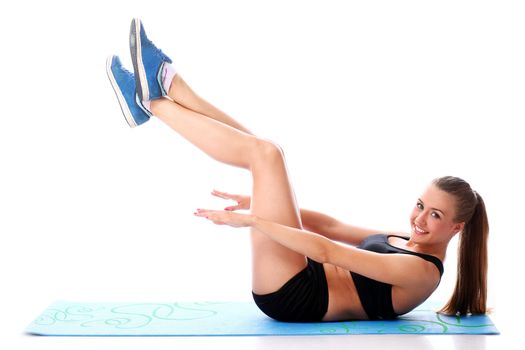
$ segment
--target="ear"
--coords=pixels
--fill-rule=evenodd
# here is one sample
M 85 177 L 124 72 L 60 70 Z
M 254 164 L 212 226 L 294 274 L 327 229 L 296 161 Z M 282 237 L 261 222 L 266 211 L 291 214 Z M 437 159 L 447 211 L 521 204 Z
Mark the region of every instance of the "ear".
M 463 230 L 465 225 L 465 222 L 460 222 L 462 223 L 458 223 L 454 224 L 452 231 L 454 235 L 457 234 Z

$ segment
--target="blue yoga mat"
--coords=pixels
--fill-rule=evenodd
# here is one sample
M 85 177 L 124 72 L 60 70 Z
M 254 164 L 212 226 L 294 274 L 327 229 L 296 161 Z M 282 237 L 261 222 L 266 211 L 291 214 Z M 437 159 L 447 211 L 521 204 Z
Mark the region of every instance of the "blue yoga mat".
M 54 303 L 27 327 L 26 332 L 35 335 L 64 336 L 223 336 L 312 335 L 361 334 L 499 334 L 489 316 L 482 315 L 459 317 L 445 316 L 438 314 L 429 307 L 425 305 L 395 320 L 389 321 L 358 321 L 307 323 L 286 323 L 274 321 L 262 313 L 253 302 L 140 303 L 80 303 L 60 301 Z

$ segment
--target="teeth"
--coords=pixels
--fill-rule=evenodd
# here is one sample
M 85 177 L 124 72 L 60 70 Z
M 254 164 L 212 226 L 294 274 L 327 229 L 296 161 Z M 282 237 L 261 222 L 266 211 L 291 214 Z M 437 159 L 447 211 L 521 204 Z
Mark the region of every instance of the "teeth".
M 422 230 L 422 229 L 415 225 L 414 224 L 415 231 L 419 233 L 426 233 L 426 231 Z

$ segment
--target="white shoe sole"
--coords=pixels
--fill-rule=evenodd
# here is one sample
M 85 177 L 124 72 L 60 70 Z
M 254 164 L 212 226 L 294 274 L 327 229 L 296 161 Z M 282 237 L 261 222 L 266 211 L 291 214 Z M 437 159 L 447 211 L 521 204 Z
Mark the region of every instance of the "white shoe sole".
M 138 87 L 140 83 L 142 101 L 146 101 L 150 100 L 150 96 L 146 73 L 142 58 L 142 50 L 140 33 L 141 25 L 140 19 L 136 18 L 133 21 L 133 29 L 131 35 L 134 37 L 129 40 L 134 40 L 135 46 L 131 45 L 132 51 L 131 49 L 133 63 L 136 74 L 138 73 L 138 78 L 136 81 Z
M 107 60 L 106 65 L 106 71 L 111 84 L 116 95 L 122 112 L 126 120 L 130 127 L 136 127 L 137 125 L 135 121 L 129 108 L 125 98 L 121 91 L 120 87 L 118 85 L 111 69 L 112 64 L 113 56 L 109 56 Z

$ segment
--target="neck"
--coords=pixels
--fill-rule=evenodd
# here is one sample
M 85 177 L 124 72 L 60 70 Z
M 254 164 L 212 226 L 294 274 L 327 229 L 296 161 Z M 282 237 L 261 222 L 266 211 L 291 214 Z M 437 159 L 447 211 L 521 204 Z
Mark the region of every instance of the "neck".
M 424 254 L 431 255 L 438 257 L 442 262 L 445 260 L 447 247 L 447 243 L 416 243 L 410 238 L 405 245 L 415 252 Z

